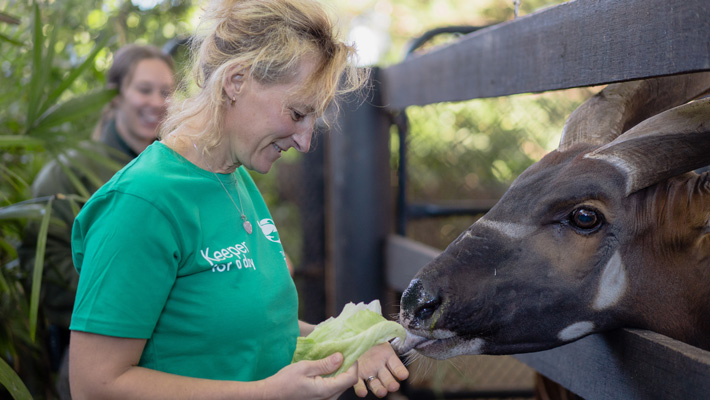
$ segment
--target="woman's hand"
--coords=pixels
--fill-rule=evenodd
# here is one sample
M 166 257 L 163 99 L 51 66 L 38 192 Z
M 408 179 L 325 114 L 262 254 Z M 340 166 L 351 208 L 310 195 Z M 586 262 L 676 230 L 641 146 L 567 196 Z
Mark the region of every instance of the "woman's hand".
M 343 356 L 338 352 L 324 359 L 312 361 L 301 361 L 285 367 L 273 376 L 262 381 L 264 388 L 264 399 L 336 399 L 346 390 L 358 382 L 358 362 L 354 363 L 347 371 L 333 377 L 325 377 L 321 376 L 335 372 L 343 362 Z
M 384 343 L 371 348 L 358 359 L 358 380 L 354 387 L 355 393 L 360 397 L 365 397 L 368 392 L 368 387 L 377 398 L 382 398 L 390 392 L 394 392 L 400 389 L 399 381 L 405 380 L 409 376 L 409 372 L 394 351 L 389 343 Z

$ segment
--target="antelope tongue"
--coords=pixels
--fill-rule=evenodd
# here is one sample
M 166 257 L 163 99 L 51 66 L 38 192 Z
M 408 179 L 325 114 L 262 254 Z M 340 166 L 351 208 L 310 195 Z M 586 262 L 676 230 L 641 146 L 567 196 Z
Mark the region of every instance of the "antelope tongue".
M 402 341 L 398 338 L 394 339 L 391 343 L 393 348 L 399 355 L 403 355 L 413 349 L 418 345 L 432 339 L 423 337 L 410 333 L 412 332 L 407 331 L 406 340 Z

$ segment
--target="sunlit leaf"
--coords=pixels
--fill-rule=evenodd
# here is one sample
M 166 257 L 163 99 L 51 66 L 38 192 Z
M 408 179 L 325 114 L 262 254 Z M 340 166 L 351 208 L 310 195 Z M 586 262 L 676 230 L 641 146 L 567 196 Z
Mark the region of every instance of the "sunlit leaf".
M 87 198 L 91 195 L 86 187 L 81 181 L 73 170 L 67 165 L 65 163 L 62 159 L 58 159 L 59 163 L 58 164 L 62 170 L 65 175 L 70 181 L 75 190 L 82 196 Z
M 17 257 L 17 251 L 14 245 L 5 240 L 1 237 L 0 238 L 0 249 L 4 251 L 8 258 L 12 259 L 16 259 Z M 6 263 L 5 268 L 0 268 L 0 275 L 2 275 L 6 270 L 7 272 L 7 265 Z
M 0 220 L 17 219 L 39 219 L 43 217 L 45 206 L 44 204 L 30 203 L 21 203 L 0 208 Z
M 102 152 L 97 152 L 96 149 L 80 147 L 77 148 L 77 151 L 81 153 L 85 157 L 89 158 L 94 162 L 102 166 L 112 170 L 117 171 L 123 167 L 126 163 L 120 163 L 116 161 L 108 155 L 117 155 L 120 157 L 126 157 L 126 155 L 118 150 L 109 146 L 104 145 L 103 147 L 107 154 L 105 154 Z
M 31 147 L 42 146 L 45 141 L 24 135 L 0 135 L 0 148 L 9 147 Z
M 95 114 L 109 101 L 116 95 L 117 91 L 114 89 L 102 89 L 91 93 L 75 97 L 62 103 L 52 107 L 45 112 L 36 122 L 29 132 L 35 133 L 42 132 L 48 129 L 69 121 L 75 120 L 83 115 Z
M 1 269 L 0 271 L 0 293 L 5 292 L 9 292 L 10 289 L 6 279 L 5 278 Z M 0 239 L 0 247 L 4 247 L 3 245 L 7 243 L 4 240 Z
M 43 218 L 40 227 L 37 237 L 34 268 L 33 272 L 29 314 L 30 332 L 30 338 L 34 342 L 37 328 L 37 320 L 41 285 L 44 266 L 44 259 L 46 247 L 47 236 L 52 208 L 53 201 L 51 198 L 45 206 Z
M 59 26 L 54 25 L 51 29 L 51 36 L 47 46 L 47 51 L 42 62 L 44 67 L 39 70 L 39 80 L 41 88 L 49 87 L 48 83 L 50 74 L 54 60 L 55 53 L 54 49 L 60 29 Z M 51 104 L 49 100 L 40 101 L 36 115 L 41 115 Z M 41 91 L 45 93 L 45 90 Z
M 9 391 L 11 396 L 16 400 L 32 400 L 32 397 L 29 391 L 15 371 L 7 363 L 4 359 L 0 358 L 0 383 Z
M 80 202 L 82 206 L 87 200 L 88 202 L 88 197 L 86 197 L 78 195 L 70 195 L 72 196 L 67 196 L 68 201 L 69 200 L 72 211 L 75 216 L 79 214 L 80 208 Z
M 10 37 L 0 33 L 0 41 L 4 41 L 17 46 L 21 46 L 24 44 L 23 43 Z
M 49 95 L 45 106 L 41 112 L 45 112 L 47 108 L 53 104 L 64 92 L 65 90 L 69 88 L 80 75 L 92 65 L 97 55 L 108 43 L 113 38 L 106 36 L 97 43 L 92 51 L 82 63 L 81 65 L 73 69 L 70 73 L 50 95 Z
M 42 30 L 42 26 L 40 10 L 36 1 L 33 5 L 33 28 L 32 43 L 33 47 L 32 54 L 32 74 L 29 87 L 29 94 L 27 110 L 27 126 L 34 126 L 34 120 L 37 116 L 41 100 L 41 79 L 42 73 L 40 72 L 42 68 L 49 68 L 49 66 L 45 66 L 42 61 L 42 50 L 44 42 L 44 36 Z

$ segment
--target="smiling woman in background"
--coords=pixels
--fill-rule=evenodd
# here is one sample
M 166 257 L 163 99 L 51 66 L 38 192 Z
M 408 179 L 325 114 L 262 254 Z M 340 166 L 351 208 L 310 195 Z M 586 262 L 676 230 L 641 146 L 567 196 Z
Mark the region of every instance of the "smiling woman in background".
M 123 47 L 116 52 L 106 78 L 106 88 L 116 89 L 118 93 L 105 107 L 92 135 L 94 140 L 84 152 L 73 151 L 65 155 L 68 159 L 52 161 L 39 172 L 33 183 L 33 198 L 63 195 L 53 200 L 52 216 L 63 221 L 65 225 L 51 224 L 47 238 L 41 304 L 43 315 L 49 323 L 46 342 L 50 344 L 47 349 L 53 372 L 59 370 L 59 393 L 64 398 L 68 397 L 68 374 L 65 353 L 69 338 L 69 327 L 79 275 L 73 266 L 70 243 L 74 212 L 66 195 L 82 193 L 64 169 L 68 167 L 90 193 L 98 189 L 95 181 L 90 179 L 85 171 L 91 171 L 102 182 L 108 181 L 118 169 L 84 155 L 86 151 L 104 156 L 118 166 L 123 166 L 135 157 L 157 138 L 160 124 L 165 117 L 168 97 L 174 89 L 173 59 L 154 46 L 130 44 Z M 32 276 L 39 223 L 31 223 L 26 227 L 23 242 L 19 252 L 23 268 Z M 47 378 L 38 377 L 38 386 L 46 383 Z M 33 382 L 32 377 L 26 377 L 25 382 Z M 43 372 L 47 367 L 37 369 Z
M 346 372 L 331 378 L 321 377 L 338 369 L 344 358 L 339 353 L 319 361 L 303 361 L 291 364 L 297 336 L 310 334 L 314 326 L 298 321 L 296 289 L 288 271 L 281 243 L 260 229 L 257 222 L 272 218 L 247 169 L 266 174 L 286 150 L 309 151 L 315 121 L 339 92 L 359 90 L 365 80 L 364 73 L 351 65 L 355 49 L 335 39 L 333 25 L 319 3 L 312 0 L 227 0 L 209 2 L 193 46 L 197 92 L 172 105 L 159 142 L 154 143 L 94 195 L 77 217 L 72 238 L 75 264 L 81 276 L 71 327 L 71 381 L 74 398 L 177 399 L 181 398 L 298 399 L 334 399 L 352 385 L 358 395 L 365 396 L 368 388 L 379 397 L 399 388 L 399 381 L 409 374 L 388 343 L 374 347 Z

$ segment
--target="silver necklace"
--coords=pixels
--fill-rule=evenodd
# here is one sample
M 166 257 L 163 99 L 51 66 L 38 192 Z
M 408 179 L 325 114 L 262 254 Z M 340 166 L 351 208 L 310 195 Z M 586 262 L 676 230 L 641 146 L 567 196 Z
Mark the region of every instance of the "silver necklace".
M 241 207 L 238 207 L 236 203 L 224 184 L 217 174 L 213 171 L 211 166 L 207 162 L 202 155 L 198 149 L 195 143 L 193 142 L 193 146 L 202 159 L 202 160 L 207 166 L 221 185 L 227 195 L 239 213 L 243 222 L 242 225 L 245 231 L 249 234 L 251 234 L 253 230 L 251 225 L 243 211 L 243 207 L 240 194 L 239 193 L 238 181 L 236 175 L 236 170 L 234 174 L 235 182 L 235 187 L 239 201 Z

